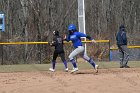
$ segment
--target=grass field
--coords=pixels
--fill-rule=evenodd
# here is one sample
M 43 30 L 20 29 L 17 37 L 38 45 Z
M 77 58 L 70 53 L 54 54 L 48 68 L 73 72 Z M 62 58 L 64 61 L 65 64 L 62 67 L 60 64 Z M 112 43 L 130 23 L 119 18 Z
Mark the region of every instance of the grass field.
M 22 72 L 35 71 L 47 71 L 51 66 L 51 64 L 22 64 L 18 65 L 0 65 L 0 72 L 20 72 L 24 71 Z M 119 68 L 119 62 L 96 62 L 99 66 L 100 69 L 113 68 Z M 91 65 L 89 63 L 85 62 L 82 62 L 78 63 L 78 65 L 79 69 L 83 70 L 84 69 L 92 69 Z M 140 66 L 140 61 L 130 61 L 128 65 L 133 68 L 139 68 Z M 56 66 L 56 70 L 63 70 L 64 68 L 63 63 L 57 63 Z M 70 62 L 68 64 L 69 69 L 72 69 L 72 66 Z

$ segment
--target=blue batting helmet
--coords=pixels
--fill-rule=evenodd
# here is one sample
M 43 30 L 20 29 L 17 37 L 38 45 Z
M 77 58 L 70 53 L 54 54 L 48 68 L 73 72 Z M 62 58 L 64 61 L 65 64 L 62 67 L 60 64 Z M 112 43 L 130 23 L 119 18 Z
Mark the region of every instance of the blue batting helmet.
M 68 28 L 69 32 L 71 30 L 76 31 L 76 26 L 74 24 L 70 24 Z

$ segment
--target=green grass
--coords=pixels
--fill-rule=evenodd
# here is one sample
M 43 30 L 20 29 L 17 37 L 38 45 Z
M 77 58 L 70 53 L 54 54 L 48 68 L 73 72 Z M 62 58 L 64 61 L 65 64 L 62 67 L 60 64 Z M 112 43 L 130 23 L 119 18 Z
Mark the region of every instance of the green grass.
M 1 74 L 3 72 L 22 72 L 37 71 L 47 71 L 51 66 L 51 64 L 24 64 L 20 65 L 0 65 L 0 70 Z M 109 68 L 118 68 L 119 66 L 119 62 L 98 62 L 96 63 L 100 66 L 99 67 L 104 69 Z M 78 63 L 79 70 L 80 69 L 90 69 L 92 68 L 90 64 L 86 62 L 82 62 Z M 139 68 L 140 66 L 140 61 L 131 61 L 130 63 L 129 61 L 129 66 L 132 67 Z M 57 63 L 56 66 L 56 70 L 63 70 L 64 68 L 64 67 L 63 63 Z M 71 70 L 72 66 L 70 62 L 69 61 L 68 66 Z

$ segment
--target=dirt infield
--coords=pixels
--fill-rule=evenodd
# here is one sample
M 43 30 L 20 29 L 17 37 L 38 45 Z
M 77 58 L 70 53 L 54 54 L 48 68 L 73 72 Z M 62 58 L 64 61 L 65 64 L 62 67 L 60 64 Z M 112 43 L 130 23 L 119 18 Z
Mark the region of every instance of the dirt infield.
M 47 72 L 49 71 L 24 72 L 4 73 L 0 73 L 0 93 L 140 93 L 140 68 L 134 68 L 124 69 L 116 68 L 112 68 L 110 69 L 100 69 L 98 74 L 91 70 L 82 70 L 74 74 L 70 74 L 70 72 L 66 73 L 67 72 L 57 71 L 55 73 Z

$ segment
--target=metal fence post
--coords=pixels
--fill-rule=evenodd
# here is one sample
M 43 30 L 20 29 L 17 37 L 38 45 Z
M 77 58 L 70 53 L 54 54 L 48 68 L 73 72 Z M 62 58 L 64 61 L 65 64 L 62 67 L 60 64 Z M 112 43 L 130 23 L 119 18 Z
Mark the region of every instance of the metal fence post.
M 1 45 L 2 51 L 2 61 L 1 65 L 3 65 L 3 45 Z
M 109 61 L 111 61 L 110 58 L 110 39 L 109 42 Z

